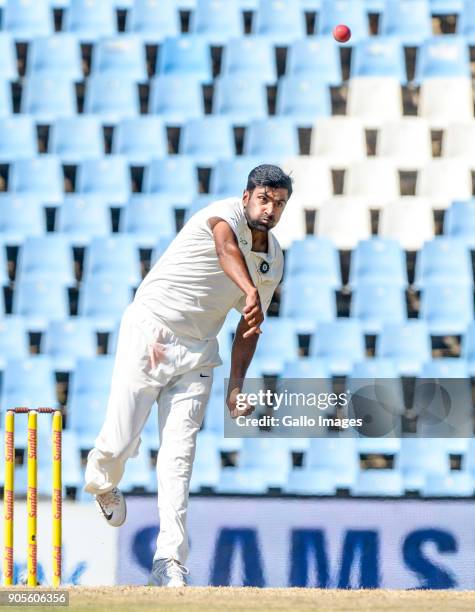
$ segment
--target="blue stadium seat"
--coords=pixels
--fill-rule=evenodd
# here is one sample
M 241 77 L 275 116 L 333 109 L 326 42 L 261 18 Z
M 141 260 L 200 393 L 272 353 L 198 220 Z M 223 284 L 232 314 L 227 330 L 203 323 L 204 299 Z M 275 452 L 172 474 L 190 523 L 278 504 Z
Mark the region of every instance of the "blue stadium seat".
M 320 76 L 312 77 L 305 75 L 299 76 L 289 76 L 281 78 L 279 82 L 277 98 L 277 115 L 291 118 L 299 127 L 308 128 L 312 128 L 319 117 L 324 117 L 331 116 L 331 96 L 329 87 L 321 81 Z
M 16 80 L 18 77 L 17 63 L 14 43 L 10 34 L 6 32 L 0 32 L 0 78 L 3 80 Z
M 304 456 L 303 467 L 292 471 L 285 489 L 286 493 L 307 494 L 334 494 L 337 488 L 346 489 L 350 488 L 356 480 L 358 465 L 358 458 L 355 438 L 313 438 Z
M 267 117 L 267 98 L 265 85 L 257 79 L 252 79 L 230 76 L 223 76 L 216 80 L 213 102 L 213 113 L 228 116 L 234 125 L 245 125 L 253 120 Z
M 63 29 L 76 34 L 79 40 L 83 43 L 93 43 L 107 36 L 113 36 L 117 30 L 116 17 L 114 7 L 112 0 L 70 0 L 69 8 L 65 11 Z
M 137 81 L 146 81 L 148 77 L 147 71 L 145 46 L 141 38 L 133 35 L 126 35 L 122 34 L 119 36 L 99 40 L 95 46 L 92 61 L 92 65 L 91 70 L 92 74 L 104 74 L 110 77 L 119 78 L 127 78 Z
M 78 165 L 83 159 L 92 158 L 98 158 L 104 155 L 104 141 L 102 127 L 97 117 L 93 115 L 78 115 L 78 116 L 59 119 L 53 124 L 50 133 L 49 149 L 51 153 L 56 155 L 61 158 L 63 164 Z
M 352 33 L 351 44 L 355 44 L 369 35 L 369 27 L 366 12 L 366 8 L 362 2 L 355 2 L 352 0 L 343 0 L 336 2 L 332 0 L 322 0 L 322 6 L 319 15 L 317 30 L 317 34 L 322 35 L 331 34 L 336 25 L 345 24 L 350 28 Z
M 385 9 L 386 4 L 387 0 L 364 0 L 365 5 L 367 13 L 372 13 L 381 14 Z
M 149 106 L 149 113 L 160 115 L 162 119 L 167 125 L 180 126 L 188 120 L 201 117 L 204 113 L 204 105 L 202 87 L 199 81 L 195 75 L 188 75 L 170 74 L 155 77 L 151 83 Z
M 161 205 L 160 199 L 157 200 L 154 196 L 144 196 L 140 194 L 137 196 L 133 196 L 121 212 L 120 224 L 119 228 L 121 232 L 126 232 L 134 242 L 136 247 L 145 248 L 153 248 L 160 237 L 174 237 L 176 233 L 175 213 L 173 209 Z
M 293 40 L 305 37 L 306 33 L 304 15 L 297 3 L 292 0 L 260 0 L 259 6 L 253 22 L 253 33 L 267 37 L 273 41 L 277 46 L 286 46 L 293 42 Z
M 227 42 L 230 38 L 241 36 L 243 33 L 243 20 L 239 4 L 236 0 L 197 0 L 196 9 L 192 12 L 190 27 L 189 31 L 194 35 L 201 36 L 214 46 L 225 46 Z
M 191 76 L 203 83 L 208 83 L 212 81 L 212 71 L 211 56 L 208 43 L 204 38 L 191 35 L 179 35 L 181 36 L 166 39 L 161 47 L 159 59 L 157 63 L 157 74 L 164 75 L 187 76 Z
M 471 474 L 465 471 L 452 471 L 447 475 L 431 474 L 427 475 L 426 480 L 420 494 L 424 497 L 449 497 L 453 498 L 466 497 L 472 497 L 475 490 L 475 483 Z
M 262 82 L 268 84 L 274 84 L 277 80 L 277 72 L 275 54 L 272 43 L 265 37 L 248 36 L 240 38 L 234 38 L 229 41 L 223 50 L 222 61 L 221 75 L 241 78 L 258 79 Z
M 434 359 L 425 363 L 420 374 L 420 378 L 467 378 L 468 374 L 468 365 L 466 361 L 460 358 L 437 358 L 439 359 Z
M 471 258 L 470 253 L 465 244 L 456 240 L 445 237 L 437 237 L 432 240 L 424 244 L 423 248 L 419 252 L 416 260 L 414 285 L 419 289 L 423 289 L 429 284 L 445 284 L 460 285 L 465 287 L 469 287 L 473 286 L 473 279 Z
M 151 164 L 145 169 L 143 192 L 149 194 L 159 194 L 169 197 L 171 201 L 177 204 L 189 205 L 197 193 L 197 176 L 193 162 L 189 157 L 181 156 L 173 156 L 166 158 L 152 160 Z
M 120 234 L 116 234 L 105 238 L 96 238 L 92 240 L 85 255 L 83 279 L 87 281 L 92 279 L 106 281 L 122 281 L 127 283 L 132 286 L 136 286 L 140 283 L 142 276 L 141 274 L 139 252 L 130 236 Z
M 459 201 L 453 202 L 446 212 L 444 218 L 444 234 L 456 240 L 464 243 L 469 249 L 475 249 L 475 200 L 469 201 Z
M 72 375 L 72 383 L 69 389 L 73 395 L 89 392 L 95 392 L 100 393 L 109 391 L 112 377 L 114 362 L 114 357 L 109 355 L 96 355 L 89 357 L 79 357 L 77 361 L 75 369 Z M 81 418 L 81 415 L 76 415 Z
M 381 34 L 399 37 L 403 45 L 408 46 L 418 46 L 426 39 L 432 36 L 432 29 L 430 9 L 428 0 L 400 0 L 397 2 L 388 2 L 381 18 L 381 22 L 379 27 Z
M 464 37 L 455 35 L 447 35 L 443 36 L 435 36 L 424 41 L 421 47 L 417 58 L 414 82 L 421 83 L 424 79 L 436 77 L 465 77 L 470 78 L 471 74 L 470 65 L 469 47 Z
M 29 329 L 33 331 L 41 331 L 46 328 L 50 320 L 67 318 L 70 315 L 67 289 L 63 283 L 47 281 L 27 281 L 19 281 L 16 286 L 13 298 L 13 314 L 17 314 L 29 318 L 27 324 Z
M 8 362 L 3 374 L 1 402 L 3 408 L 2 422 L 5 408 L 20 407 L 26 406 L 31 407 L 57 407 L 54 376 L 51 363 L 48 357 L 42 356 L 32 356 L 25 359 L 15 359 Z M 15 447 L 21 449 L 26 448 L 27 434 L 27 419 L 25 414 L 15 419 Z M 51 436 L 51 421 L 47 415 L 42 415 L 38 420 L 38 436 Z
M 298 339 L 294 322 L 293 320 L 280 317 L 276 318 L 269 318 L 263 323 L 261 328 L 263 332 L 259 339 L 254 358 L 256 367 L 262 372 L 269 374 L 278 375 L 282 372 L 285 361 L 290 361 L 298 358 Z
M 304 358 L 299 358 L 292 361 L 286 361 L 282 373 L 283 379 L 298 379 L 303 378 L 324 379 L 328 378 L 330 374 L 327 363 L 324 359 L 306 357 Z
M 371 37 L 366 40 L 360 41 L 355 47 L 351 65 L 351 77 L 393 77 L 398 79 L 402 85 L 407 83 L 406 69 L 405 64 L 404 51 L 399 39 L 396 37 L 377 36 L 379 37 Z
M 69 393 L 68 427 L 77 434 L 80 448 L 85 449 L 91 449 L 103 423 L 105 415 L 114 361 L 114 357 L 102 355 L 91 358 L 78 358 L 72 377 L 72 382 Z
M 9 181 L 9 191 L 13 193 L 24 195 L 34 195 L 46 205 L 56 204 L 62 201 L 63 195 L 63 175 L 60 162 L 56 156 L 44 155 L 33 159 L 21 159 L 16 161 L 11 165 Z
M 12 101 L 12 96 L 10 84 L 7 80 L 0 80 L 0 117 L 7 116 L 11 114 L 13 110 Z
M 305 38 L 294 41 L 288 51 L 286 73 L 289 76 L 302 76 L 309 77 L 313 79 L 319 79 L 323 84 L 335 86 L 341 85 L 342 81 L 342 76 L 340 58 L 338 48 L 332 36 L 324 36 Z
M 363 332 L 360 322 L 354 319 L 345 319 L 341 318 L 332 322 L 322 323 L 318 326 L 316 331 L 311 340 L 309 353 L 310 357 L 317 357 L 325 360 L 332 374 L 347 375 L 352 369 L 354 363 L 365 359 L 365 346 Z
M 448 476 L 450 467 L 449 458 L 444 447 L 445 440 L 439 439 L 404 438 L 401 440 L 400 467 L 404 480 L 405 489 L 409 491 L 417 491 L 423 488 L 425 484 L 427 476 L 431 475 Z
M 322 9 L 321 8 L 321 1 L 323 0 L 299 0 L 300 5 L 302 9 L 306 12 L 317 12 Z
M 6 243 L 2 234 L 2 240 L 0 243 L 0 286 L 3 286 L 9 283 L 8 268 L 7 256 L 6 249 Z M 0 231 L 3 234 L 2 230 L 0 224 Z M 0 209 L 1 211 L 1 204 Z
M 463 9 L 463 0 L 430 0 L 430 11 L 432 15 L 446 15 L 453 14 L 460 15 Z
M 191 493 L 199 492 L 203 487 L 214 489 L 217 485 L 219 481 L 221 468 L 221 458 L 220 456 L 217 435 L 211 432 L 201 431 L 197 438 L 195 458 L 193 464 L 193 471 L 190 486 Z
M 23 281 L 52 282 L 59 282 L 67 286 L 75 286 L 73 253 L 67 237 L 60 234 L 46 234 L 48 235 L 27 238 L 20 251 L 17 264 L 17 280 Z
M 380 284 L 386 282 L 390 277 L 392 285 L 401 288 L 405 288 L 408 282 L 406 268 L 405 255 L 398 242 L 394 240 L 376 237 L 370 238 L 372 239 L 360 241 L 351 254 L 350 276 L 349 283 L 351 287 L 356 288 L 359 284 L 372 283 Z
M 471 0 L 465 0 L 463 5 L 463 9 L 457 21 L 456 32 L 459 34 L 464 36 L 467 41 L 468 45 L 473 45 L 475 40 L 475 7 Z
M 285 117 L 268 117 L 270 118 L 255 121 L 251 123 L 246 131 L 243 149 L 243 154 L 263 158 L 275 158 L 276 155 L 282 158 L 295 156 L 299 154 L 298 130 L 293 121 Z
M 404 291 L 400 288 L 396 286 L 383 283 L 360 283 L 352 296 L 350 315 L 360 320 L 366 334 L 378 334 L 386 323 L 402 323 L 407 317 Z
M 77 435 L 78 445 L 81 450 L 90 450 L 94 445 L 95 440 L 99 433 L 105 417 L 108 398 L 108 391 L 102 390 L 78 393 L 72 393 L 70 403 L 68 409 L 69 428 Z
M 233 130 L 227 118 L 216 116 L 206 116 L 200 119 L 191 120 L 184 126 L 180 139 L 179 153 L 192 157 L 196 165 L 202 167 L 209 167 L 214 166 L 219 159 L 226 159 L 234 157 L 235 153 L 234 138 Z
M 220 198 L 240 196 L 246 187 L 248 175 L 252 169 L 261 163 L 258 158 L 245 156 L 239 156 L 235 158 L 227 160 L 219 160 L 212 172 L 210 183 L 210 193 L 215 195 Z
M 26 78 L 23 91 L 21 105 L 21 112 L 27 114 L 33 115 L 37 123 L 47 124 L 53 122 L 56 118 L 71 116 L 76 114 L 76 95 L 73 81 L 68 77 L 62 76 L 48 76 L 41 74 L 33 74 Z
M 473 319 L 473 297 L 471 288 L 451 284 L 443 285 L 437 284 L 427 284 L 422 293 L 421 303 L 420 318 L 427 322 L 431 335 L 463 334 L 470 321 Z
M 10 246 L 17 246 L 22 244 L 27 236 L 42 235 L 46 232 L 46 228 L 44 210 L 38 197 L 31 195 L 19 195 L 7 193 L 0 195 L 0 230 L 3 244 Z
M 160 117 L 147 115 L 142 115 L 135 118 L 122 120 L 115 128 L 112 143 L 112 153 L 122 155 L 127 158 L 130 165 L 137 166 L 144 166 L 148 164 L 152 158 L 164 157 L 168 152 L 168 146 L 166 129 Z
M 76 190 L 78 193 L 96 195 L 102 197 L 109 205 L 122 206 L 129 198 L 131 191 L 131 185 L 130 172 L 126 160 L 123 156 L 115 155 L 97 159 L 89 159 L 83 162 L 78 168 L 77 185 Z
M 340 267 L 338 253 L 332 241 L 325 238 L 313 236 L 309 236 L 303 240 L 294 241 L 291 245 L 286 254 L 286 271 L 285 278 L 305 276 L 307 279 L 312 278 L 314 283 L 336 289 L 341 287 L 341 280 Z
M 355 483 L 351 488 L 351 492 L 352 496 L 389 497 L 401 497 L 404 493 L 404 481 L 402 475 L 398 470 L 390 469 L 367 469 L 360 472 Z
M 177 36 L 180 32 L 180 20 L 175 0 L 163 0 L 159 3 L 154 0 L 134 0 L 126 18 L 126 31 L 138 34 L 146 44 L 156 44 L 161 42 L 168 36 Z
M 45 77 L 54 77 L 72 81 L 79 81 L 83 79 L 81 51 L 79 42 L 75 36 L 68 33 L 57 33 L 52 36 L 37 38 L 32 41 L 29 48 L 27 66 L 27 76 L 38 75 Z
M 37 138 L 35 126 L 31 117 L 20 115 L 14 115 L 0 119 L 0 163 L 7 164 L 14 160 L 24 158 L 32 158 L 36 156 L 38 152 L 37 147 Z
M 461 357 L 467 361 L 470 375 L 475 377 L 475 322 L 471 321 L 466 331 L 467 332 L 463 335 L 462 344 Z
M 94 237 L 103 236 L 107 236 L 111 231 L 111 225 L 110 212 L 108 207 L 104 205 L 103 200 L 99 197 L 91 195 L 86 196 L 73 194 L 68 194 L 61 205 L 56 212 L 56 227 L 57 231 L 64 233 L 71 245 L 79 247 L 87 246 Z
M 110 281 L 92 278 L 88 280 L 84 283 L 80 294 L 79 305 L 79 314 L 93 318 L 95 327 L 99 331 L 109 331 L 114 329 L 116 322 L 122 315 L 124 310 L 132 300 L 132 289 L 127 281 Z
M 125 118 L 134 117 L 140 114 L 138 87 L 134 81 L 128 78 L 117 78 L 102 74 L 89 77 L 87 84 L 84 102 L 84 112 L 99 115 L 102 122 L 108 124 L 113 124 Z
M 12 35 L 16 41 L 28 42 L 37 37 L 48 35 L 54 31 L 53 18 L 53 14 L 50 9 L 48 0 L 7 0 L 4 7 L 2 17 L 2 27 Z
M 71 317 L 64 320 L 51 321 L 45 333 L 42 337 L 41 352 L 47 354 L 53 362 L 55 370 L 67 372 L 73 371 L 78 358 L 91 358 L 95 356 L 97 352 L 97 344 L 95 331 L 89 319 L 82 317 Z
M 217 487 L 217 491 L 223 493 L 265 493 L 270 488 L 283 488 L 286 483 L 291 467 L 291 454 L 289 450 L 287 441 L 279 438 L 244 438 L 239 457 L 239 466 L 235 468 L 222 468 L 220 480 Z M 279 469 L 274 468 L 278 465 Z
M 401 324 L 388 324 L 384 325 L 376 341 L 376 356 L 393 360 L 397 365 L 398 371 L 404 376 L 413 376 L 419 374 L 424 363 L 430 360 L 431 356 L 431 343 L 428 328 L 424 321 L 413 319 L 409 319 Z
M 29 352 L 29 341 L 24 319 L 18 316 L 11 315 L 9 316 L 0 318 L 0 370 L 4 370 L 7 362 L 16 359 L 27 359 Z
M 354 364 L 350 375 L 350 379 L 389 379 L 398 377 L 398 372 L 396 364 L 392 359 L 375 357 L 370 359 L 365 359 Z
M 301 277 L 286 279 L 282 289 L 281 315 L 293 319 L 298 333 L 307 334 L 313 333 L 318 323 L 327 322 L 333 320 L 336 315 L 336 303 L 334 290 L 329 287 L 320 285 L 309 278 L 302 276 Z

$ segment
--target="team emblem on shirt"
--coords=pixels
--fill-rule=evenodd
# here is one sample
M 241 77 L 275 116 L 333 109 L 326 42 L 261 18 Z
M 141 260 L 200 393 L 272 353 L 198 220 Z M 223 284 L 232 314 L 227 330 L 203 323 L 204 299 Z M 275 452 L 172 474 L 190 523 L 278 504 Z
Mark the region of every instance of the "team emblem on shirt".
M 240 244 L 244 246 L 248 245 L 247 239 L 246 241 L 243 237 L 240 237 Z
M 270 266 L 268 262 L 264 261 L 262 261 L 259 267 L 260 272 L 264 274 L 268 272 L 270 268 Z

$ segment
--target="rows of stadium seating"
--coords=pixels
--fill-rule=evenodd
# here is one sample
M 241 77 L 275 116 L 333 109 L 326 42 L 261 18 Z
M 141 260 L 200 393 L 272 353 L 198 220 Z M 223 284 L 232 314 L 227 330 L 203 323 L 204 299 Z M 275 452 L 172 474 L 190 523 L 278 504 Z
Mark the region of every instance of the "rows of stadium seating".
M 204 36 L 218 44 L 234 36 L 244 33 L 243 11 L 253 11 L 252 31 L 258 34 L 270 36 L 280 42 L 303 37 L 307 32 L 305 21 L 305 12 L 319 12 L 315 30 L 317 34 L 329 34 L 337 23 L 347 23 L 351 26 L 354 39 L 359 39 L 368 35 L 367 13 L 380 13 L 381 19 L 380 31 L 385 34 L 400 35 L 406 44 L 415 44 L 431 33 L 431 15 L 446 14 L 455 14 L 460 17 L 458 27 L 461 33 L 473 34 L 474 9 L 470 0 L 343 0 L 336 2 L 324 0 L 164 0 L 159 3 L 153 0 L 53 0 L 1 0 L 4 7 L 3 27 L 22 40 L 30 40 L 33 36 L 46 35 L 54 31 L 53 8 L 65 9 L 62 21 L 63 30 L 77 33 L 85 43 L 94 41 L 103 36 L 111 35 L 117 31 L 117 17 L 114 9 L 128 10 L 125 26 L 127 31 L 136 32 L 151 39 L 155 44 L 166 36 L 180 33 L 182 25 L 179 12 L 192 10 L 189 31 Z
M 346 378 L 390 378 L 402 384 L 402 377 L 467 379 L 475 375 L 475 323 L 473 319 L 473 273 L 470 251 L 475 246 L 475 202 L 471 198 L 475 156 L 470 47 L 475 44 L 475 3 L 471 0 L 64 0 L 2 0 L 0 42 L 0 191 L 0 281 L 5 293 L 0 300 L 0 401 L 2 412 L 10 405 L 65 405 L 64 485 L 81 496 L 84 452 L 92 446 L 104 417 L 120 315 L 148 267 L 143 267 L 143 249 L 154 263 L 186 218 L 211 200 L 241 194 L 249 169 L 264 161 L 279 163 L 295 177 L 295 193 L 277 234 L 287 252 L 278 317 L 269 317 L 249 374 L 259 380 L 263 373 L 288 378 Z M 467 440 L 240 439 L 223 437 L 223 382 L 237 313 L 231 313 L 219 338 L 225 366 L 218 369 L 198 448 L 191 490 L 203 487 L 222 493 L 264 493 L 275 486 L 287 493 L 331 495 L 341 488 L 354 495 L 400 495 L 413 490 L 425 496 L 472 495 L 475 489 L 475 446 Z M 123 490 L 157 491 L 152 459 L 159 445 L 155 419 L 148 420 L 139 457 L 128 464 Z M 437 358 L 434 336 L 461 335 L 460 358 Z M 354 36 L 341 50 L 329 34 L 338 22 L 349 23 Z M 50 492 L 50 469 L 47 453 L 40 453 L 40 493 Z M 430 15 L 457 14 L 449 34 L 439 35 Z M 17 447 L 26 447 L 25 419 L 17 418 Z M 48 417 L 39 419 L 42 445 L 49 446 Z M 373 454 L 391 457 L 380 470 L 364 458 Z M 26 473 L 24 464 L 18 468 L 17 492 L 25 492 Z M 344 316 L 337 298 L 343 292 L 349 301 L 349 317 Z M 374 358 L 367 359 L 366 344 L 375 335 Z M 347 273 L 339 263 L 344 251 L 351 251 Z M 416 308 L 407 295 L 420 291 L 420 305 Z M 434 149 L 434 130 L 439 130 L 440 157 Z M 406 263 L 416 251 L 414 275 Z M 454 456 L 460 457 L 460 469 L 449 469 Z M 435 221 L 443 219 L 443 238 Z M 411 412 L 408 404 L 397 425 Z M 308 347 L 300 339 L 310 335 Z
M 470 439 L 434 439 L 429 442 L 420 439 L 406 438 L 359 439 L 344 438 L 302 440 L 273 438 L 261 439 L 247 438 L 239 441 L 237 465 L 223 465 L 223 456 L 218 437 L 211 432 L 203 431 L 199 436 L 191 488 L 191 492 L 212 491 L 220 493 L 243 493 L 264 494 L 271 490 L 280 490 L 287 494 L 310 495 L 334 495 L 339 492 L 357 496 L 399 496 L 407 492 L 425 497 L 471 497 L 475 489 L 475 444 Z M 128 463 L 122 485 L 124 492 L 139 491 L 156 493 L 156 480 L 150 447 L 143 443 L 138 458 Z M 63 488 L 70 494 L 82 499 L 82 469 L 80 465 L 78 435 L 74 430 L 66 430 L 64 434 L 63 457 Z M 39 456 L 39 495 L 49 495 L 51 487 L 51 472 L 48 451 L 50 444 L 47 434 L 44 430 L 39 434 L 43 452 Z M 16 493 L 20 496 L 26 492 L 26 466 L 23 462 L 16 471 Z M 386 456 L 389 467 L 367 467 L 367 462 L 374 455 Z

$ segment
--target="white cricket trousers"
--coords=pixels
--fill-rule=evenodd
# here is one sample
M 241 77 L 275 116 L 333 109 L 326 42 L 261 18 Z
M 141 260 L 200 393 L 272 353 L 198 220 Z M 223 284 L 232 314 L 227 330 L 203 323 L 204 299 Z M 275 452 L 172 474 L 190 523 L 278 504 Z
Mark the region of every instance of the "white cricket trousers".
M 213 368 L 221 364 L 217 340 L 203 341 L 179 338 L 157 320 L 146 307 L 134 302 L 126 308 L 122 318 L 105 421 L 92 449 L 89 453 L 85 476 L 85 491 L 94 494 L 104 493 L 118 485 L 123 475 L 126 461 L 138 454 L 141 432 L 149 416 L 153 404 L 157 400 L 160 443 L 157 461 L 158 503 L 160 526 L 154 558 L 173 558 L 185 565 L 188 553 L 188 540 L 186 532 L 186 518 L 189 488 L 197 434 L 201 426 L 213 379 Z

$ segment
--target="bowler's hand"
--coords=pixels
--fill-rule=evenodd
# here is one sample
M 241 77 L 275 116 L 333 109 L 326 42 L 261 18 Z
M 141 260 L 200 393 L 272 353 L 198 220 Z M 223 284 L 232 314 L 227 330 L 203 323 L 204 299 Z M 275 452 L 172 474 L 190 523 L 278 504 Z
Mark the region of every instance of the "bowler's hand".
M 227 399 L 227 404 L 230 414 L 231 418 L 235 419 L 240 416 L 246 416 L 252 413 L 255 409 L 255 407 L 250 405 L 246 402 L 242 402 L 242 398 L 240 402 L 245 403 L 247 407 L 238 407 L 237 404 L 238 403 L 237 396 L 243 392 L 238 388 L 234 388 L 230 393 Z
M 255 334 L 257 335 L 262 333 L 260 326 L 264 320 L 264 316 L 263 314 L 259 295 L 257 289 L 246 295 L 246 304 L 243 310 L 243 316 L 250 329 L 243 334 L 244 339 Z

